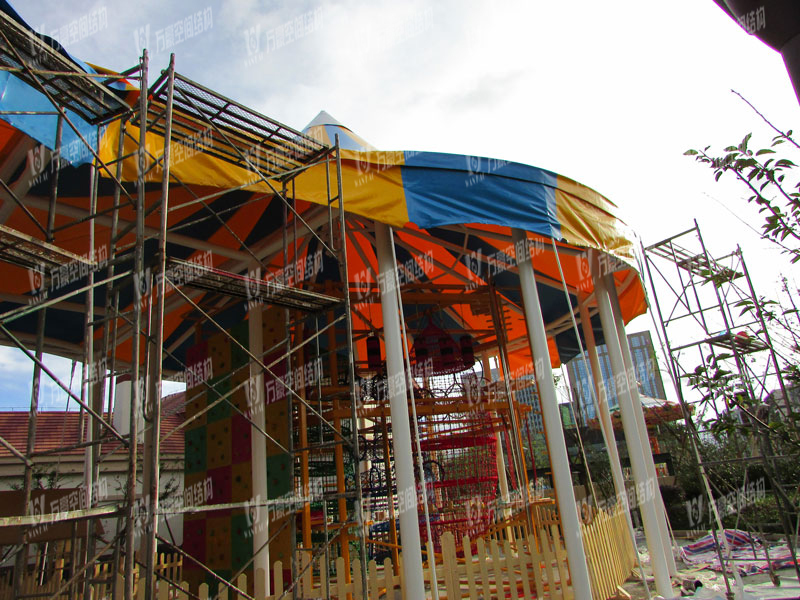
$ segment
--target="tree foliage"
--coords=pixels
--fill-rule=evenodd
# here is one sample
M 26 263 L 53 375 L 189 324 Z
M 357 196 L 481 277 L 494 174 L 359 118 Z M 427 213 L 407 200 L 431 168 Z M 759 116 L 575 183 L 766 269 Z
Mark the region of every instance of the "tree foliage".
M 780 132 L 773 138 L 769 147 L 754 150 L 750 148 L 752 134 L 748 133 L 739 144 L 725 147 L 722 154 L 713 153 L 708 145 L 703 150 L 690 149 L 684 153 L 711 168 L 717 181 L 726 173 L 730 173 L 744 185 L 748 192 L 747 201 L 757 206 L 764 219 L 761 226 L 761 237 L 776 244 L 789 256 L 791 263 L 800 262 L 800 181 L 794 171 L 796 164 L 789 156 L 792 150 L 800 149 L 790 130 L 786 133 Z

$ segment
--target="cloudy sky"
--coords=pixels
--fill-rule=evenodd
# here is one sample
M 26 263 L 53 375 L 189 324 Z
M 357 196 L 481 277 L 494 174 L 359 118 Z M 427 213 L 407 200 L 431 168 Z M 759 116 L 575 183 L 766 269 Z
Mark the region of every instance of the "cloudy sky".
M 795 277 L 787 263 L 745 224 L 758 224 L 758 213 L 744 202 L 742 190 L 732 183 L 714 183 L 711 172 L 683 155 L 685 149 L 734 144 L 752 130 L 757 141 L 767 143 L 773 133 L 730 89 L 742 93 L 780 128 L 795 128 L 799 107 L 779 55 L 743 31 L 710 0 L 677 0 L 669 4 L 626 0 L 607 3 L 574 0 L 493 2 L 472 0 L 342 2 L 229 0 L 107 2 L 75 0 L 16 0 L 15 7 L 34 29 L 54 35 L 77 57 L 115 70 L 134 66 L 144 45 L 151 51 L 151 71 L 163 68 L 174 51 L 178 72 L 293 127 L 302 128 L 323 108 L 378 148 L 390 150 L 422 150 L 481 155 L 530 164 L 556 171 L 596 189 L 620 206 L 624 218 L 648 244 L 688 228 L 696 217 L 713 254 L 722 255 L 741 243 L 761 293 L 772 294 L 780 274 Z M 3 374 L 0 393 L 28 387 L 15 375 L 28 369 L 16 355 L 2 349 Z M 631 330 L 646 328 L 649 320 L 639 318 Z M 60 364 L 61 373 L 68 378 L 68 365 Z

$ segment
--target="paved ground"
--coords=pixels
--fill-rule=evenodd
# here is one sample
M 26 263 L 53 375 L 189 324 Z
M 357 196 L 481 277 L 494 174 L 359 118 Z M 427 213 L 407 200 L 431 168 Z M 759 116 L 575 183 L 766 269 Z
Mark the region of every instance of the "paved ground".
M 777 587 L 773 585 L 768 574 L 750 576 L 742 579 L 746 595 L 744 600 L 764 600 L 796 598 L 800 598 L 800 584 L 797 579 L 794 569 L 784 569 L 777 572 L 781 585 Z M 702 598 L 713 598 L 718 595 L 725 599 L 726 586 L 722 574 L 709 569 L 686 568 L 678 557 L 679 580 L 690 579 L 694 581 L 700 581 L 705 589 L 702 592 L 698 591 L 695 597 Z M 641 581 L 631 579 L 622 586 L 631 596 L 632 600 L 646 600 L 648 596 Z M 655 596 L 654 586 L 648 557 L 642 540 L 639 547 L 644 564 L 644 568 L 651 592 L 651 598 Z M 672 597 L 677 598 L 683 595 L 691 596 L 690 592 L 683 592 L 675 583 Z M 731 588 L 735 588 L 733 577 L 729 576 Z

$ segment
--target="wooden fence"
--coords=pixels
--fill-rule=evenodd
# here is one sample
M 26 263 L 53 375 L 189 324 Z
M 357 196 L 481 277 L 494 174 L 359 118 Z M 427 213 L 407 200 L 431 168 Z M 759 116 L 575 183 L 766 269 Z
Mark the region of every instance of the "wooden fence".
M 50 567 L 25 571 L 21 584 L 21 594 L 30 598 L 48 598 L 56 594 L 68 581 L 71 575 L 68 558 L 62 556 L 51 561 Z M 176 598 L 177 587 L 170 586 L 169 582 L 178 583 L 182 578 L 183 557 L 178 554 L 168 554 L 160 553 L 156 565 L 156 575 L 169 587 L 174 587 L 168 598 Z M 108 562 L 95 563 L 90 583 L 92 592 L 91 596 L 94 600 L 111 599 L 113 588 L 112 563 Z M 8 577 L 0 582 L 0 600 L 13 600 L 13 580 L 10 573 Z M 57 598 L 65 599 L 71 596 L 73 586 L 67 586 Z M 134 565 L 134 587 L 138 589 L 139 565 Z M 119 583 L 116 590 L 117 594 L 114 598 L 122 598 L 123 584 Z M 36 567 L 44 564 L 41 558 L 37 556 Z M 64 555 L 69 556 L 69 548 L 66 544 Z M 117 581 L 123 581 L 120 574 Z
M 551 523 L 536 530 L 536 534 L 510 539 L 504 535 L 488 539 L 471 540 L 466 536 L 457 542 L 451 532 L 442 535 L 442 551 L 435 573 L 440 600 L 533 599 L 574 600 L 565 548 L 557 523 Z M 267 595 L 265 572 L 259 568 L 252 583 L 243 574 L 232 584 L 241 591 L 253 590 L 255 600 L 289 600 L 297 591 L 297 597 L 307 600 L 321 598 L 363 600 L 418 600 L 406 597 L 401 576 L 395 575 L 392 562 L 388 557 L 381 565 L 372 560 L 367 564 L 366 591 L 363 587 L 361 562 L 355 561 L 348 567 L 341 557 L 336 560 L 334 577 L 330 577 L 319 559 L 309 566 L 308 554 L 302 554 L 297 566 L 302 575 L 293 585 L 283 582 L 283 566 L 279 560 L 273 566 L 271 595 Z M 624 514 L 620 509 L 598 512 L 591 522 L 581 527 L 590 572 L 593 600 L 604 600 L 617 594 L 617 586 L 626 580 L 635 565 L 635 555 Z M 162 556 L 157 569 L 162 578 L 156 586 L 158 600 L 210 599 L 209 588 L 204 584 L 192 591 L 186 582 L 179 584 L 182 564 L 180 557 Z M 122 600 L 123 578 L 117 573 L 117 585 L 113 595 L 108 564 L 95 566 L 92 600 Z M 223 588 L 217 598 L 221 600 L 245 599 L 234 589 Z M 55 579 L 47 588 L 35 588 L 37 594 L 52 594 L 59 589 Z M 432 570 L 424 570 L 425 586 L 430 598 Z M 144 598 L 144 586 L 137 586 L 137 598 Z M 402 556 L 398 567 L 402 574 Z

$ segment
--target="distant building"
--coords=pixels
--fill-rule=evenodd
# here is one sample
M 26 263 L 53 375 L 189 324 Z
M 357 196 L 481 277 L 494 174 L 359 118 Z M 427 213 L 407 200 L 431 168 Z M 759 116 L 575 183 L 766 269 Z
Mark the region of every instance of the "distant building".
M 33 488 L 35 494 L 48 493 L 47 503 L 40 512 L 56 512 L 50 504 L 53 493 L 65 502 L 65 506 L 55 507 L 62 511 L 77 509 L 72 500 L 77 499 L 84 483 L 85 449 L 79 445 L 85 438 L 85 432 L 91 421 L 86 413 L 75 411 L 41 411 L 37 413 L 33 468 Z M 184 489 L 184 437 L 182 432 L 169 436 L 185 421 L 184 392 L 162 398 L 162 410 L 160 456 L 160 490 L 172 504 L 182 502 Z M 113 438 L 101 446 L 100 479 L 96 487 L 98 499 L 102 503 L 121 503 L 127 482 L 128 454 Z M 21 514 L 21 509 L 13 504 L 20 499 L 25 470 L 23 462 L 0 445 L 0 517 Z M 0 411 L 0 436 L 15 448 L 24 450 L 27 445 L 29 411 Z M 176 514 L 168 517 L 159 524 L 159 534 L 178 543 L 182 542 L 182 515 Z M 138 456 L 140 474 L 143 467 L 143 447 L 140 442 Z M 105 531 L 113 531 L 114 519 L 104 519 Z
M 629 334 L 628 339 L 630 346 L 640 393 L 651 398 L 666 399 L 662 378 L 655 359 L 655 353 L 650 332 L 644 332 Z M 584 418 L 587 421 L 598 418 L 592 388 L 593 384 L 590 374 L 585 367 L 589 364 L 588 353 L 583 354 L 572 359 L 567 365 L 568 376 L 573 397 L 578 403 Z M 598 345 L 597 350 L 602 376 L 608 395 L 609 409 L 616 410 L 619 404 L 608 351 L 606 345 Z

